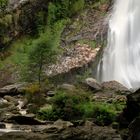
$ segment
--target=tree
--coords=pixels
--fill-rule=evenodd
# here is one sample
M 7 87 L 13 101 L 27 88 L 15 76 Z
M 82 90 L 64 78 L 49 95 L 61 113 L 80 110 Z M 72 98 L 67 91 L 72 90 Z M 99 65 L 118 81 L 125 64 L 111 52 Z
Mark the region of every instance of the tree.
M 42 74 L 44 74 L 44 69 L 48 67 L 47 66 L 54 62 L 55 62 L 56 58 L 56 54 L 60 53 L 61 51 L 59 47 L 60 45 L 60 40 L 61 34 L 67 22 L 65 19 L 54 24 L 52 28 L 47 28 L 45 31 L 45 33 L 42 33 L 38 39 L 34 40 L 30 46 L 29 47 L 30 49 L 27 55 L 28 55 L 27 60 L 23 65 L 22 73 L 24 80 L 31 82 L 37 81 L 39 84 L 40 86 L 43 79 L 44 77 L 48 78 Z
M 51 63 L 55 60 L 55 54 L 56 54 L 54 49 L 53 46 L 53 39 L 51 33 L 52 32 L 48 30 L 46 33 L 42 34 L 41 35 L 38 39 L 33 42 L 31 46 L 31 50 L 29 51 L 27 65 L 27 69 L 26 73 L 27 79 L 32 81 L 33 80 L 37 80 L 40 86 L 41 84 L 41 83 L 43 72 L 43 67 L 45 64 L 49 65 Z

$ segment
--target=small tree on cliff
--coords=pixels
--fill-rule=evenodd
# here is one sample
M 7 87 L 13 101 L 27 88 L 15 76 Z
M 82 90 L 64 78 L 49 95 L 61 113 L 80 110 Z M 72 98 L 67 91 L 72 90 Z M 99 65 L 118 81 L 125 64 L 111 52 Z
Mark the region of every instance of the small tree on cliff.
M 44 68 L 44 66 L 46 66 L 50 64 L 56 60 L 56 53 L 60 52 L 58 48 L 60 44 L 60 40 L 61 34 L 65 26 L 66 21 L 64 20 L 65 21 L 60 21 L 53 25 L 53 29 L 51 28 L 48 29 L 44 32 L 46 33 L 41 34 L 39 38 L 33 42 L 31 46 L 29 47 L 31 48 L 28 55 L 27 63 L 24 65 L 28 65 L 27 66 L 24 73 L 24 78 L 29 81 L 38 81 L 38 82 L 41 86 L 41 82 L 44 76 L 43 74 Z
M 47 64 L 48 65 L 54 61 L 55 57 L 55 51 L 53 47 L 52 48 L 53 44 L 52 45 L 53 41 L 51 37 L 50 31 L 46 32 L 48 33 L 43 34 L 36 40 L 32 43 L 31 50 L 29 51 L 27 65 L 27 69 L 26 73 L 27 71 L 26 78 L 30 81 L 35 81 L 37 80 L 40 86 L 42 78 L 43 74 L 43 68 L 44 64 Z

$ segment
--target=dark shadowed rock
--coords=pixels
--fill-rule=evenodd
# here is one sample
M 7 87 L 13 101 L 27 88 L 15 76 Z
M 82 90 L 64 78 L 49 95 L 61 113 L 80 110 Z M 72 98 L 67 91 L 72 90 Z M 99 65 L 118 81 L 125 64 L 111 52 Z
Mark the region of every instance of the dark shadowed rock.
M 129 126 L 129 133 L 128 140 L 140 140 L 140 117 L 135 118 L 137 119 L 133 119 L 135 120 L 131 122 Z
M 47 96 L 52 97 L 54 96 L 56 92 L 54 91 L 48 91 L 47 94 Z
M 5 129 L 6 127 L 7 126 L 3 123 L 0 123 L 0 129 Z
M 120 123 L 122 127 L 127 127 L 135 118 L 139 116 L 140 112 L 140 89 L 139 89 L 133 93 L 129 94 L 127 97 L 127 105 L 120 117 Z
M 34 114 L 29 114 L 27 115 L 13 115 L 8 118 L 7 121 L 11 123 L 15 123 L 23 125 L 23 124 L 26 125 L 40 125 L 46 123 L 42 121 L 36 119 Z

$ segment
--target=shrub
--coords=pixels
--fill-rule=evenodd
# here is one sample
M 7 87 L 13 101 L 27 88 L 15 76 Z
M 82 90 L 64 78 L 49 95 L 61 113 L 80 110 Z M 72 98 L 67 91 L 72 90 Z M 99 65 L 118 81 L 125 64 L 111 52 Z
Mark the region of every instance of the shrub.
M 81 104 L 79 107 L 79 108 L 81 111 L 82 113 L 83 111 L 83 118 L 95 118 L 96 121 L 95 122 L 96 124 L 101 125 L 108 125 L 112 123 L 114 120 L 115 122 L 116 117 L 118 113 L 118 112 L 115 107 L 116 106 L 111 105 L 113 104 L 106 103 L 90 102 L 89 102 L 85 104 Z
M 8 3 L 8 0 L 0 0 L 0 15 L 2 12 L 2 15 L 5 10 Z
M 69 18 L 73 15 L 75 14 L 84 8 L 85 4 L 85 0 L 64 0 L 66 1 L 62 0 L 53 0 L 50 4 L 49 2 L 48 11 L 48 23 L 49 25 L 53 25 L 53 23 L 58 21 L 61 20 Z
M 59 91 L 53 99 L 52 101 L 53 103 L 54 110 L 59 117 L 65 120 L 77 119 L 81 117 L 82 114 L 81 113 L 78 107 L 79 104 L 83 104 L 89 101 L 89 99 L 87 95 L 81 91 L 76 91 L 72 92 L 68 91 L 66 92 L 62 91 Z
M 104 126 L 105 125 L 109 125 L 116 120 L 117 115 L 122 111 L 121 108 L 117 108 L 116 105 L 108 103 L 95 102 L 91 102 L 88 94 L 82 91 L 74 90 L 76 91 L 68 91 L 60 89 L 56 92 L 58 93 L 52 98 L 52 108 L 47 108 L 39 111 L 38 115 L 39 117 L 40 118 L 44 120 L 56 120 L 60 118 L 66 120 L 85 119 L 90 118 L 94 118 L 96 124 Z
M 57 116 L 56 116 L 54 111 L 53 111 L 52 107 L 48 108 L 43 108 L 38 111 L 38 115 L 37 115 L 39 119 L 44 120 L 47 118 L 49 120 L 55 120 L 59 117 Z
M 85 2 L 85 0 L 78 0 L 74 2 L 71 7 L 71 13 L 72 15 L 75 14 L 84 8 Z
M 52 102 L 52 110 L 48 112 L 47 113 L 48 109 L 47 108 L 44 112 L 46 113 L 45 117 L 42 117 L 43 114 L 39 114 L 41 113 L 38 114 L 42 116 L 40 118 L 46 119 L 49 120 L 48 114 L 50 114 L 50 112 L 54 115 L 53 119 L 57 119 L 60 118 L 66 120 L 78 119 L 81 118 L 81 114 L 82 115 L 78 107 L 78 105 L 83 103 L 83 104 L 88 101 L 89 101 L 89 100 L 88 96 L 84 93 L 80 91 L 76 91 L 72 92 L 68 91 L 64 91 L 60 90 L 61 91 L 58 91 L 56 95 L 53 97 Z
M 36 93 L 40 91 L 40 88 L 38 84 L 32 84 L 28 86 L 25 90 L 26 93 L 32 94 Z
M 35 83 L 36 84 L 32 84 L 28 86 L 25 90 L 25 96 L 27 100 L 28 104 L 35 104 L 36 109 L 35 110 L 36 112 L 38 108 L 46 102 L 46 99 L 45 99 L 43 94 L 40 88 L 40 85 Z
M 97 104 L 99 105 L 95 105 L 93 117 L 96 118 L 96 123 L 99 125 L 108 125 L 112 123 L 114 120 L 115 122 L 116 117 L 117 113 L 116 115 L 116 110 L 114 108 L 110 108 L 110 105 L 104 104 Z

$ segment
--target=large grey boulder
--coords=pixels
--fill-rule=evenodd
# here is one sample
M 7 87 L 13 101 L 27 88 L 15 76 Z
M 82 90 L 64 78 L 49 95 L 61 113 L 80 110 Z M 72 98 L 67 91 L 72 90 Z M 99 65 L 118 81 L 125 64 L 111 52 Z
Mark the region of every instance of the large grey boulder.
M 116 81 L 107 81 L 109 82 L 104 82 L 100 85 L 102 85 L 102 89 L 105 91 L 106 90 L 107 91 L 111 91 L 122 94 L 126 95 L 130 93 L 130 90 L 126 87 L 120 83 Z
M 58 87 L 64 90 L 73 91 L 77 88 L 75 86 L 67 83 L 65 83 L 61 85 Z
M 101 86 L 96 80 L 97 79 L 92 78 L 88 78 L 85 80 L 85 84 L 90 88 L 93 90 L 101 90 L 102 87 Z
M 6 86 L 2 88 L 0 88 L 0 97 L 2 97 L 6 95 L 8 95 L 12 96 L 24 93 L 24 91 L 26 87 L 27 84 L 25 83 L 18 83 L 20 84 L 15 84 Z

